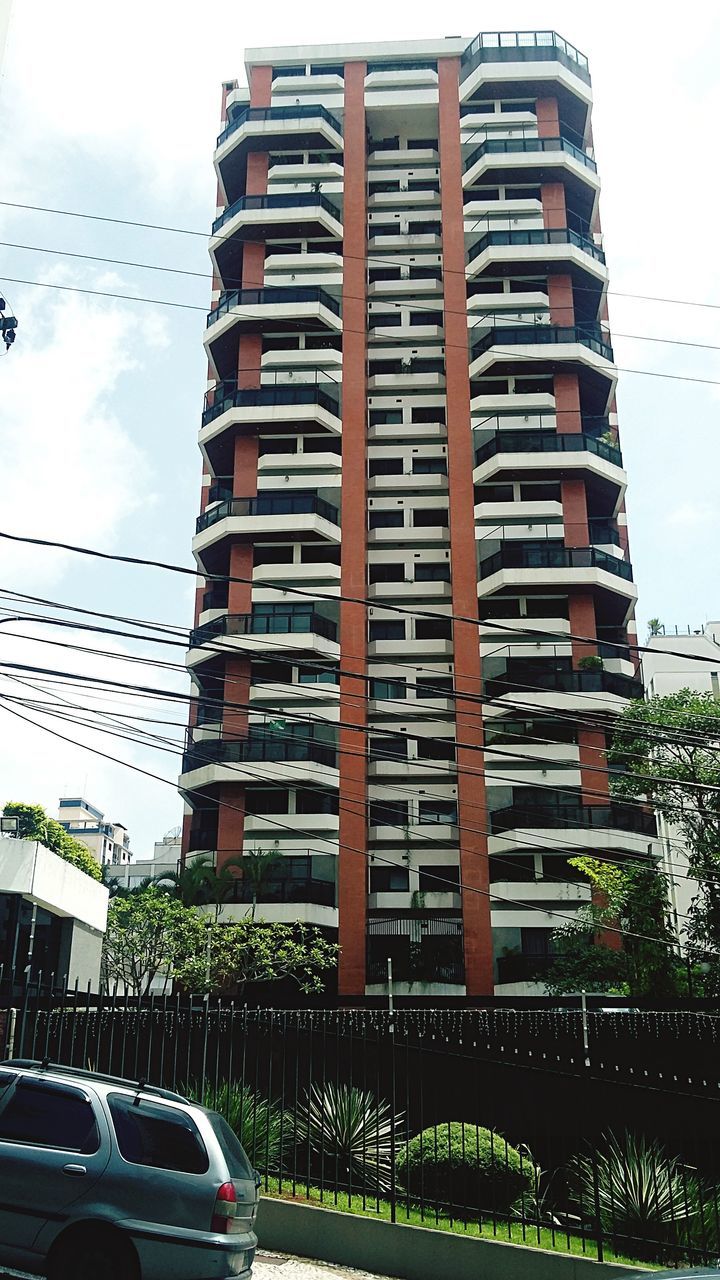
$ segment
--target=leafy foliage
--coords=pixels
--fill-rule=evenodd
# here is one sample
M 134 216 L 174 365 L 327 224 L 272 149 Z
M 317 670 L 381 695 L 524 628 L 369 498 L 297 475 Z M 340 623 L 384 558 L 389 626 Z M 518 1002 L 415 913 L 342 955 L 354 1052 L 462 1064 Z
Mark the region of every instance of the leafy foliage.
M 553 932 L 553 963 L 543 980 L 547 991 L 551 995 L 574 993 L 581 991 L 628 995 L 627 957 L 625 952 L 612 949 L 596 941 L 596 931 L 593 925 L 580 922 L 565 925 Z
M 8 802 L 3 809 L 4 816 L 18 816 L 18 834 L 20 838 L 37 841 L 86 874 L 98 881 L 102 881 L 102 868 L 86 844 L 71 835 L 54 819 L 48 817 L 43 806 L 26 804 L 21 802 Z
M 293 1135 L 292 1120 L 285 1116 L 279 1104 L 264 1098 L 248 1087 L 232 1081 L 221 1081 L 216 1088 L 207 1082 L 204 1089 L 193 1087 L 189 1092 L 191 1097 L 201 1101 L 203 1105 L 222 1113 L 240 1141 L 252 1166 L 264 1173 L 275 1173 L 280 1170 L 284 1153 L 290 1144 Z
M 255 922 L 247 917 L 231 923 L 220 922 L 184 907 L 188 914 L 192 936 L 192 947 L 176 958 L 173 975 L 184 988 L 194 991 L 227 991 L 243 987 L 246 983 L 291 979 L 305 992 L 323 991 L 323 975 L 337 965 L 338 945 L 327 941 L 318 929 L 307 925 Z
M 569 1168 L 570 1186 L 584 1216 L 594 1215 L 597 1202 L 602 1230 L 621 1247 L 628 1248 L 649 1258 L 662 1258 L 663 1244 L 687 1236 L 687 1228 L 703 1207 L 703 1194 L 697 1178 L 685 1170 L 677 1157 L 669 1156 L 658 1140 L 626 1133 L 621 1138 L 610 1132 L 603 1137 L 603 1146 L 592 1156 L 578 1156 Z
M 378 1101 L 372 1092 L 342 1084 L 327 1083 L 321 1087 L 316 1084 L 311 1087 L 303 1104 L 298 1107 L 297 1118 L 298 1137 L 307 1142 L 331 1176 L 356 1188 L 382 1193 L 390 1190 L 393 1152 L 402 1142 L 402 1113 L 393 1118 L 389 1104 L 383 1100 Z
M 169 981 L 175 969 L 196 947 L 196 915 L 153 885 L 142 893 L 114 897 L 110 900 L 103 950 L 103 973 L 107 985 L 122 984 L 132 995 L 147 994 L 158 973 L 164 973 Z
M 691 944 L 700 958 L 714 957 L 715 983 L 720 990 L 720 751 L 720 701 L 708 693 L 697 693 L 686 688 L 674 694 L 631 703 L 618 719 L 609 760 L 623 769 L 613 779 L 614 794 L 631 799 L 649 799 L 669 823 L 679 826 L 688 848 L 689 872 L 698 878 L 698 891 L 691 906 L 688 933 Z
M 499 1134 L 482 1127 L 463 1122 L 453 1122 L 425 1129 L 398 1152 L 397 1175 L 411 1195 L 441 1204 L 479 1211 L 490 1210 L 500 1213 L 509 1213 L 513 1204 L 525 1193 L 530 1194 L 535 1191 L 536 1171 L 532 1158 L 523 1156 Z

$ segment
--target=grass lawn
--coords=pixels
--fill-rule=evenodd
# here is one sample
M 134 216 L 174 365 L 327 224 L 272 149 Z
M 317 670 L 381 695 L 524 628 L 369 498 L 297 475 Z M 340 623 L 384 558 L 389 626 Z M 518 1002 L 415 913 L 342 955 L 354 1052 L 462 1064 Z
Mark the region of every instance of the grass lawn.
M 538 1248 L 597 1259 L 597 1248 L 593 1239 L 559 1229 L 555 1230 L 520 1221 L 465 1220 L 461 1218 L 452 1218 L 445 1212 L 436 1213 L 427 1207 L 423 1215 L 415 1205 L 399 1201 L 396 1207 L 396 1222 L 400 1224 L 452 1232 L 469 1236 Z M 391 1221 L 391 1206 L 389 1202 L 354 1194 L 339 1193 L 297 1183 L 294 1192 L 291 1179 L 283 1178 L 281 1185 L 278 1179 L 270 1177 L 260 1190 L 262 1194 L 272 1197 L 300 1201 L 348 1213 L 366 1216 L 387 1221 Z M 644 1267 L 652 1264 L 616 1253 L 606 1244 L 604 1248 L 604 1261 Z

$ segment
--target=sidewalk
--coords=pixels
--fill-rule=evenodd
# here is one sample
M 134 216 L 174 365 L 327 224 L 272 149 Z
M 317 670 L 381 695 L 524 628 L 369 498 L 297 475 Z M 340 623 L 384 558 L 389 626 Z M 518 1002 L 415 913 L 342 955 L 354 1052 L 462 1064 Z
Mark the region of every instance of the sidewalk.
M 254 1280 L 333 1280 L 333 1276 L 350 1280 L 383 1280 L 383 1278 L 364 1271 L 287 1255 L 275 1254 L 258 1250 L 252 1270 Z

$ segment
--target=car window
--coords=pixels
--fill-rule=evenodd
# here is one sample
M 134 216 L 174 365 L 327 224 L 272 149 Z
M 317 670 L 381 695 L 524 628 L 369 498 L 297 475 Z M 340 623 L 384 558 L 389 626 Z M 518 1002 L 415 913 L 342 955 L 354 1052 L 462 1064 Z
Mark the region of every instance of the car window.
M 91 1102 L 82 1091 L 38 1080 L 21 1078 L 0 1115 L 0 1142 L 12 1141 L 47 1148 L 52 1148 L 90 1155 L 98 1150 L 100 1143 L 99 1133 Z
M 254 1174 L 244 1150 L 238 1138 L 227 1122 L 218 1112 L 208 1112 L 208 1119 L 219 1144 L 228 1167 L 228 1171 L 232 1179 L 254 1179 Z
M 206 1172 L 209 1167 L 208 1156 L 200 1134 L 192 1118 L 182 1111 L 159 1104 L 147 1102 L 142 1098 L 134 1099 L 118 1094 L 109 1094 L 108 1103 L 121 1156 L 130 1163 L 187 1173 L 198 1174 Z
M 0 1070 L 0 1099 L 10 1084 L 14 1082 L 17 1077 L 16 1073 L 3 1070 Z

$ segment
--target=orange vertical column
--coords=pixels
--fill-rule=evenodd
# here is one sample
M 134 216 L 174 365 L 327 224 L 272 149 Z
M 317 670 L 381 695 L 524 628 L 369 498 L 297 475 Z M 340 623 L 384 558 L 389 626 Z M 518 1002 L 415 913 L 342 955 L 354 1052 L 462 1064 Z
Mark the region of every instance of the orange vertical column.
M 224 668 L 224 685 L 223 740 L 246 738 L 248 730 L 248 711 L 251 665 L 246 657 L 227 657 Z M 245 789 L 242 784 L 229 782 L 221 785 L 219 796 L 217 865 L 220 869 L 229 859 L 242 854 L 244 835 Z M 236 542 L 231 544 L 229 558 L 228 611 L 229 615 L 250 614 L 252 606 L 252 586 L 253 552 L 251 544 Z M 233 453 L 233 496 L 253 498 L 257 491 L 258 440 L 254 432 L 235 436 Z M 241 334 L 238 346 L 237 381 L 240 388 L 260 387 L 261 378 L 262 332 Z M 243 247 L 242 289 L 263 287 L 265 247 L 262 241 L 245 243 Z M 246 194 L 265 194 L 267 189 L 268 153 L 260 152 L 247 155 Z M 250 106 L 267 108 L 271 102 L 272 67 L 257 67 L 252 69 Z
M 366 245 L 367 229 L 366 188 L 365 63 L 355 62 L 345 65 L 343 249 L 343 281 L 342 460 L 341 516 L 342 520 L 340 634 L 341 643 L 340 722 L 347 727 L 340 729 L 339 912 L 339 995 L 363 995 L 365 988 L 367 852 L 367 701 L 367 622 L 365 605 L 352 603 L 347 597 L 366 597 L 367 492 L 366 435 Z
M 450 537 L 451 552 L 457 758 L 459 843 L 467 995 L 485 995 L 493 993 L 493 960 L 487 840 L 487 812 L 484 777 L 477 769 L 484 738 L 475 700 L 481 694 L 481 681 L 473 488 L 473 462 L 470 407 L 462 175 L 458 83 L 459 61 L 451 58 L 439 60 L 439 137 L 444 278 L 444 307 Z

